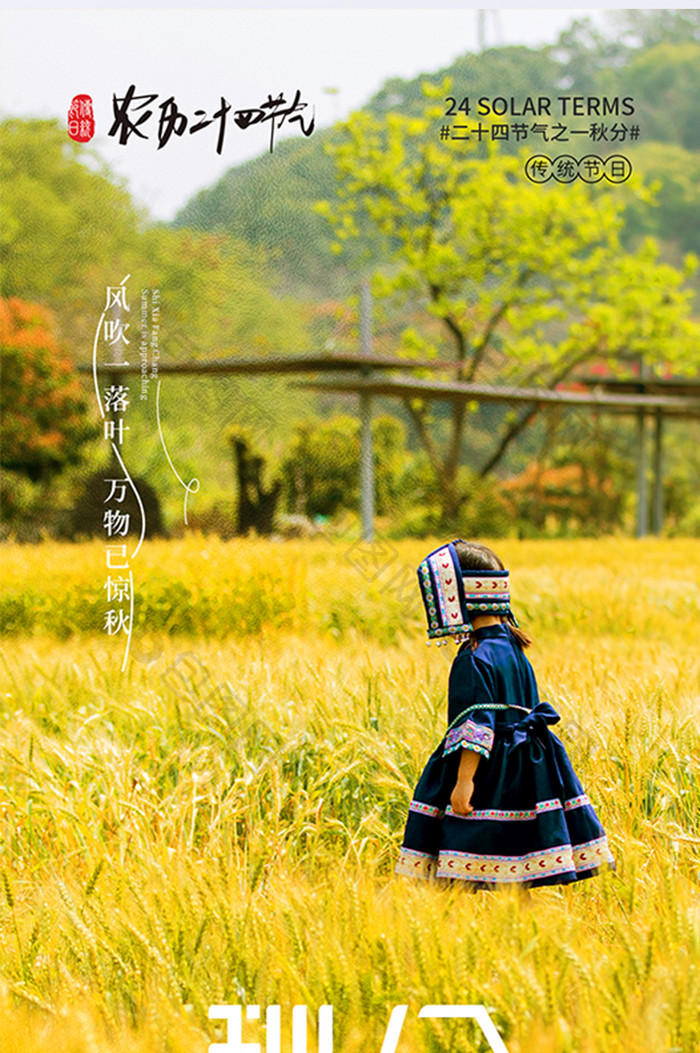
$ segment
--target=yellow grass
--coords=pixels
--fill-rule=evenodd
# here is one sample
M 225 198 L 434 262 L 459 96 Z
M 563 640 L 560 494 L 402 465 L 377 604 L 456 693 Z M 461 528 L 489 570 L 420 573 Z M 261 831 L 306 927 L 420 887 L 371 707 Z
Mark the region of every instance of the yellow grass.
M 145 546 L 134 564 L 137 604 L 163 617 L 139 630 L 126 673 L 120 672 L 125 641 L 102 633 L 104 545 L 5 546 L 0 554 L 14 626 L 3 642 L 0 697 L 0 1047 L 25 1053 L 204 1053 L 224 1032 L 207 1014 L 211 1004 L 282 1005 L 285 1052 L 292 1005 L 334 1005 L 335 1053 L 379 1052 L 392 1006 L 409 1005 L 398 1051 L 486 1051 L 473 1024 L 417 1020 L 421 1005 L 485 1004 L 512 1053 L 692 1053 L 700 1050 L 700 602 L 698 541 L 506 542 L 497 547 L 512 570 L 514 608 L 537 641 L 530 653 L 542 690 L 563 716 L 557 728 L 609 834 L 618 869 L 573 888 L 540 888 L 524 903 L 514 890 L 473 894 L 395 879 L 392 870 L 413 783 L 444 730 L 449 650 L 426 647 L 413 568 L 433 543 L 403 542 L 367 553 L 347 541 L 221 543 L 195 538 Z M 264 1030 L 251 1022 L 243 1038 L 265 1045 Z

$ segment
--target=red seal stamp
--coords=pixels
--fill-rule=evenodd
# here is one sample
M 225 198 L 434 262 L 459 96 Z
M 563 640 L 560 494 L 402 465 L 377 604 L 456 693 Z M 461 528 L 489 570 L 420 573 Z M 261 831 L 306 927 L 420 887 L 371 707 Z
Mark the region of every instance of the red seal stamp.
M 92 100 L 88 94 L 79 94 L 74 97 L 69 108 L 67 127 L 70 138 L 79 143 L 88 143 L 95 134 L 95 125 Z

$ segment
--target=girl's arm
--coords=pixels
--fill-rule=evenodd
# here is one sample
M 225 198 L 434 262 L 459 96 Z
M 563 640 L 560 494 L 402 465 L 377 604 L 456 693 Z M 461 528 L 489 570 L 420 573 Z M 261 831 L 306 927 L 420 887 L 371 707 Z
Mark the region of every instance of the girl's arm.
M 461 815 L 469 814 L 473 809 L 470 802 L 473 791 L 473 778 L 480 760 L 480 754 L 474 751 L 462 748 L 456 784 L 452 792 L 450 803 L 454 812 Z

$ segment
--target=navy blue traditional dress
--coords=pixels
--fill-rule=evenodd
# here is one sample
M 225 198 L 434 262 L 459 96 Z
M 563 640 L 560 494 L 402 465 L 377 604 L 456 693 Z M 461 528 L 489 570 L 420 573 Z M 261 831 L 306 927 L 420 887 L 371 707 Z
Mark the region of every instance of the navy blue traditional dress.
M 396 873 L 425 878 L 434 876 L 473 883 L 473 887 L 492 887 L 508 883 L 521 883 L 530 887 L 577 881 L 594 875 L 602 866 L 614 866 L 605 832 L 572 767 L 563 744 L 549 729 L 561 718 L 549 703 L 540 701 L 533 669 L 506 623 L 474 629 L 471 634 L 478 644 L 475 652 L 464 642 L 451 667 L 448 691 L 448 730 L 423 771 L 411 803 Z M 473 779 L 472 812 L 466 815 L 455 814 L 450 805 L 463 747 L 482 755 Z

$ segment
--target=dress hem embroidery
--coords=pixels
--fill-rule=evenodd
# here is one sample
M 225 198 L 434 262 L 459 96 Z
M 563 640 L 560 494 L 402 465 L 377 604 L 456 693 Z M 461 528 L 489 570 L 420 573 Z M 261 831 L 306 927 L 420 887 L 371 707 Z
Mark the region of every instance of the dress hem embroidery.
M 401 849 L 395 872 L 400 875 L 428 878 L 435 877 L 493 884 L 521 883 L 534 881 L 544 878 L 571 875 L 574 879 L 590 872 L 596 872 L 606 866 L 614 869 L 614 861 L 605 836 L 576 846 L 566 844 L 520 856 L 483 855 L 453 851 L 441 851 L 439 857 L 405 848 Z

